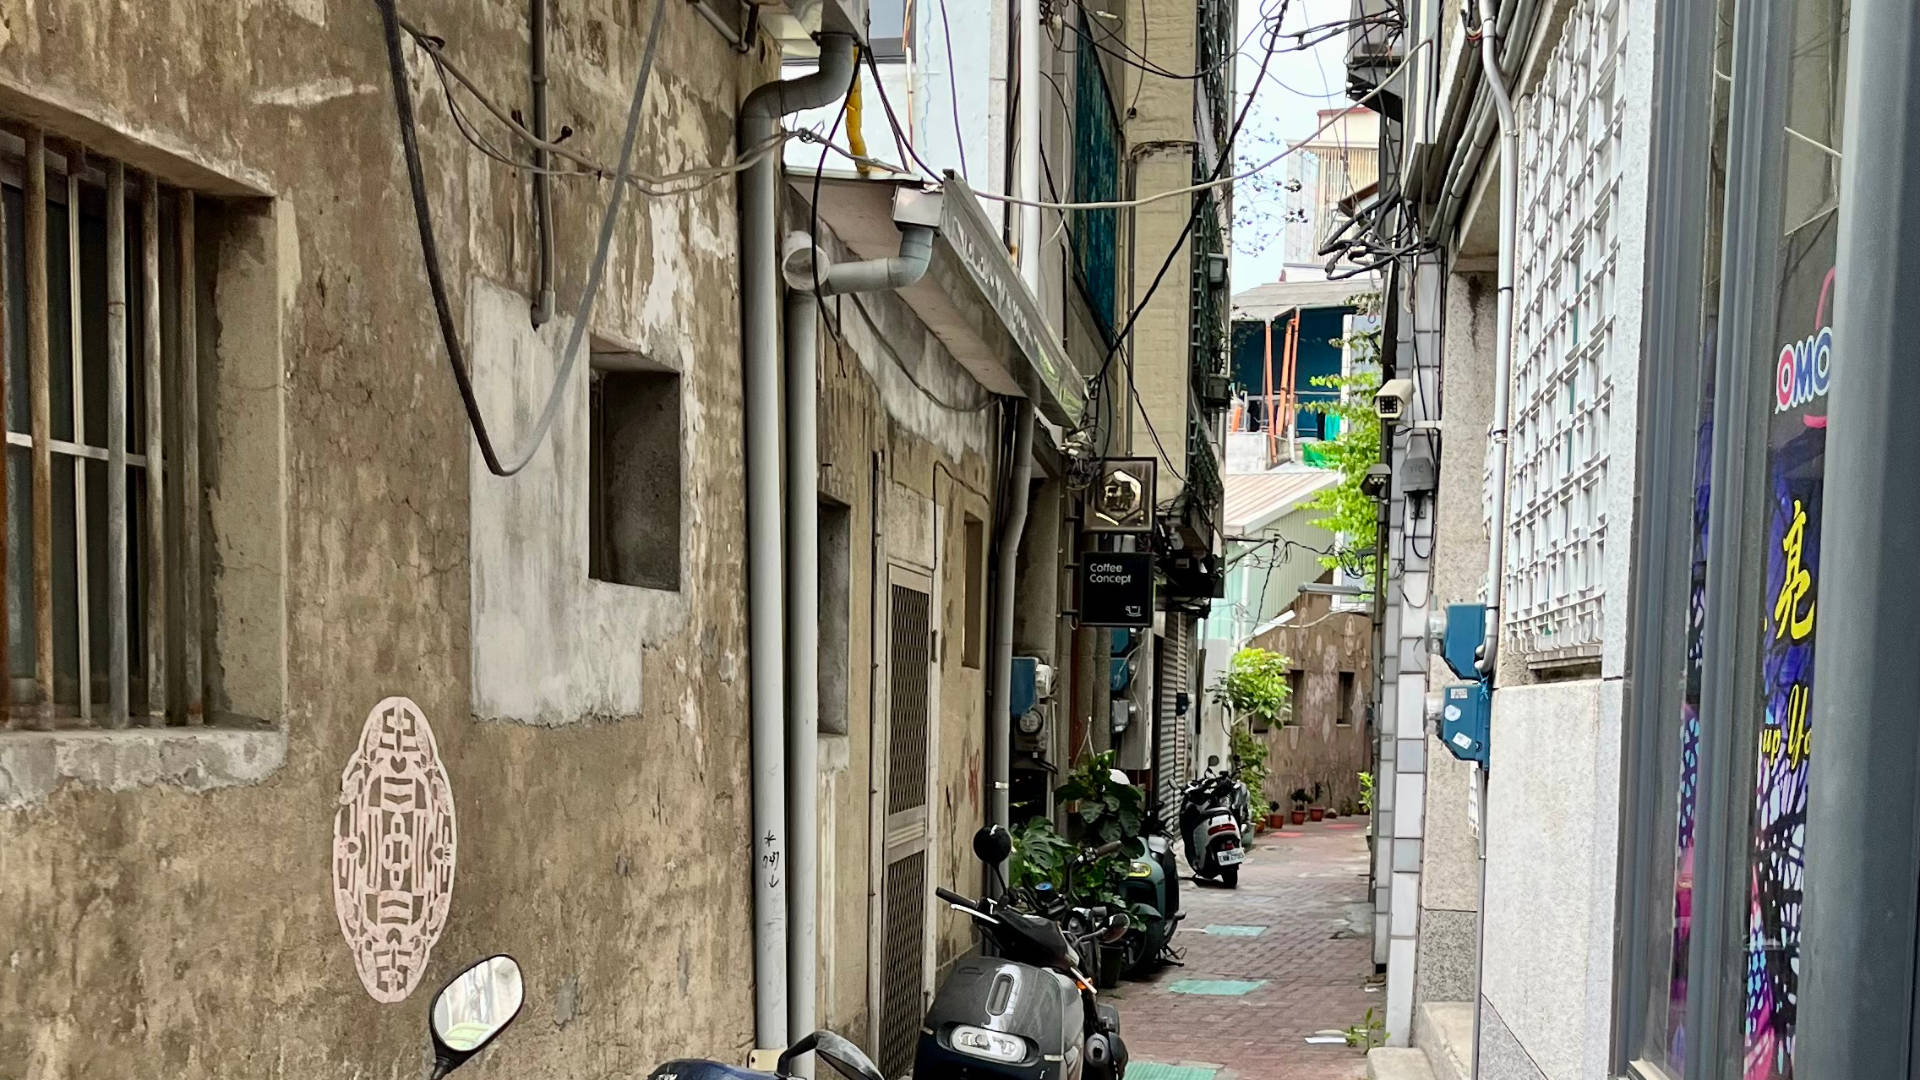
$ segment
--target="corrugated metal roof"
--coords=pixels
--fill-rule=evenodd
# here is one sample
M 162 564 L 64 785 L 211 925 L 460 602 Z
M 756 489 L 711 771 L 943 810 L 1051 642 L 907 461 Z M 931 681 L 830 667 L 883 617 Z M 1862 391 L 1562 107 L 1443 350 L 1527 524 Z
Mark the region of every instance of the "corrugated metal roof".
M 1232 316 L 1236 321 L 1247 320 L 1262 322 L 1280 315 L 1296 307 L 1313 308 L 1344 307 L 1353 296 L 1379 291 L 1381 284 L 1377 275 L 1366 275 L 1347 280 L 1327 281 L 1292 281 L 1263 284 L 1235 293 L 1232 298 Z
M 1333 470 L 1303 467 L 1280 469 L 1265 473 L 1228 475 L 1224 477 L 1225 499 L 1224 520 L 1228 536 L 1246 535 L 1296 508 L 1318 492 L 1339 482 L 1341 476 Z

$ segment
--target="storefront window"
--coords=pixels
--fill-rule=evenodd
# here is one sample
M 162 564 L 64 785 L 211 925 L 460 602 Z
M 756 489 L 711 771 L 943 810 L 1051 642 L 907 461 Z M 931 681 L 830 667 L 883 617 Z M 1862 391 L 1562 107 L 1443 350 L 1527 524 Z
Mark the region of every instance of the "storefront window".
M 1649 789 L 1662 795 L 1649 835 L 1662 841 L 1658 851 L 1646 854 L 1649 863 L 1643 888 L 1648 899 L 1644 945 L 1646 961 L 1642 1024 L 1636 1029 L 1635 1057 L 1643 1073 L 1655 1070 L 1674 1080 L 1685 1076 L 1687 972 L 1691 939 L 1694 838 L 1699 767 L 1701 665 L 1705 611 L 1707 531 L 1713 437 L 1714 369 L 1720 293 L 1722 230 L 1727 174 L 1727 122 L 1730 97 L 1735 0 L 1716 0 L 1712 70 L 1701 70 L 1699 92 L 1711 94 L 1710 141 L 1697 149 L 1707 201 L 1690 241 L 1701 245 L 1702 265 L 1698 333 L 1687 359 L 1673 365 L 1671 378 L 1696 380 L 1700 393 L 1684 449 L 1691 479 L 1686 494 L 1689 577 L 1685 591 L 1663 601 L 1685 605 L 1685 653 L 1679 667 L 1662 673 L 1680 682 L 1679 704 L 1657 723 L 1658 773 Z
M 1750 811 L 1743 1079 L 1780 1080 L 1792 1077 L 1798 991 L 1808 764 L 1813 739 L 1809 723 L 1822 544 L 1820 534 L 1841 147 L 1840 146 L 1849 0 L 1797 0 L 1794 17 L 1782 165 L 1773 353 L 1755 358 L 1764 368 L 1758 384 L 1766 394 L 1764 578 L 1750 599 L 1759 613 L 1760 687 L 1753 713 L 1757 753 Z

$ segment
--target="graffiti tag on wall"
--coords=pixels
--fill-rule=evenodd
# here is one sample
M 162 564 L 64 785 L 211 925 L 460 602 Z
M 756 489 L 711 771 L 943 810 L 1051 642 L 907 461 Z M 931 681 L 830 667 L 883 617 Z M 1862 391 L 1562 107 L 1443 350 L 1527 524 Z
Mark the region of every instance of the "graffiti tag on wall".
M 332 866 L 336 914 L 363 986 L 376 1001 L 392 1003 L 404 1000 L 419 983 L 448 916 L 455 867 L 456 833 L 453 798 L 431 729 L 418 706 L 406 697 L 392 697 L 377 704 L 365 721 L 357 748 L 343 771 L 333 829 Z

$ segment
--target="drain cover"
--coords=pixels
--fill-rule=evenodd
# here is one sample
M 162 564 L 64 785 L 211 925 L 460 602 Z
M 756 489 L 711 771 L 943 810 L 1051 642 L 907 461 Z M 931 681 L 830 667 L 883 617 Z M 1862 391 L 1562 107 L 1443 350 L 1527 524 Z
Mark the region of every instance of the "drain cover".
M 1238 937 L 1256 937 L 1262 934 L 1268 927 L 1261 925 L 1211 925 L 1204 928 L 1204 933 L 1215 936 Z
M 1169 987 L 1170 993 L 1212 996 L 1244 996 L 1265 985 L 1267 980 L 1216 980 L 1188 979 L 1175 982 Z
M 1212 1067 L 1161 1064 L 1133 1061 L 1127 1065 L 1127 1080 L 1213 1080 L 1219 1070 Z

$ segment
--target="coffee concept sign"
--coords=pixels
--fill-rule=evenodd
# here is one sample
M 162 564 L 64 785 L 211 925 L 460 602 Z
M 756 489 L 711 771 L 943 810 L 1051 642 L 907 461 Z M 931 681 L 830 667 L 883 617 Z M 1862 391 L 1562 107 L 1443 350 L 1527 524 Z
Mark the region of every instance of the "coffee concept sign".
M 1152 626 L 1155 600 L 1152 553 L 1148 552 L 1090 552 L 1083 554 L 1080 572 L 1080 625 L 1090 627 L 1147 628 Z

